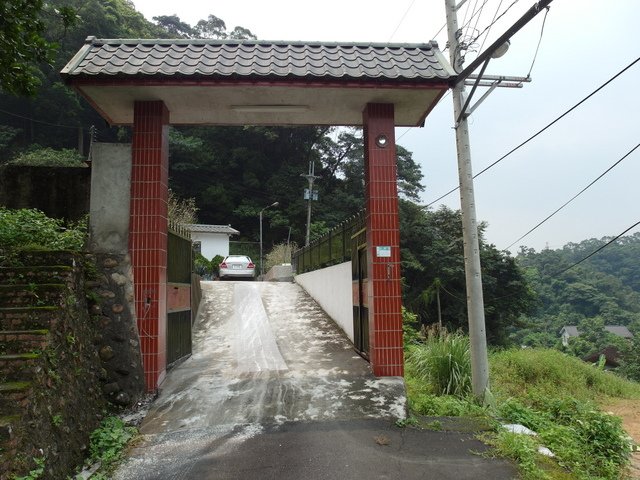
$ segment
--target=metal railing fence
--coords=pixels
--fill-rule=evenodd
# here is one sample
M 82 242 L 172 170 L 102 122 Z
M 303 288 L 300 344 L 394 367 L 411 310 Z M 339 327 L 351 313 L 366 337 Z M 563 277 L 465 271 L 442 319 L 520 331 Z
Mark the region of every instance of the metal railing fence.
M 355 235 L 366 227 L 366 219 L 364 209 L 332 229 L 326 234 L 310 243 L 310 245 L 302 248 L 293 253 L 293 263 L 296 273 L 299 274 L 338 264 L 351 260 L 352 239 Z

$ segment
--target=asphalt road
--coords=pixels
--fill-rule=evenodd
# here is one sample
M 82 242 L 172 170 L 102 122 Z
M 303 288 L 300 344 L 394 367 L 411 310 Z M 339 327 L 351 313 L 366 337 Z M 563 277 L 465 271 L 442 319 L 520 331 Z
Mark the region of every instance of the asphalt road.
M 355 354 L 349 341 L 307 294 L 294 283 L 203 282 L 203 303 L 194 334 L 194 352 L 191 358 L 169 372 L 158 397 L 141 425 L 142 440 L 129 452 L 126 460 L 112 478 L 119 480 L 184 479 L 430 479 L 518 478 L 510 463 L 478 455 L 486 448 L 469 433 L 434 431 L 396 427 L 395 420 L 405 414 L 404 386 L 401 378 L 375 378 L 366 362 Z

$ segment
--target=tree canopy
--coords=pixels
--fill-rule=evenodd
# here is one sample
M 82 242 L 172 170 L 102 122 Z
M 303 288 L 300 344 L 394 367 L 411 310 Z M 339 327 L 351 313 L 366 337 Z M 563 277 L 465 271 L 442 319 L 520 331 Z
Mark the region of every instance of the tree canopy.
M 313 162 L 316 174 L 323 176 L 315 183 L 320 200 L 312 202 L 312 237 L 322 234 L 364 207 L 364 160 L 362 130 L 353 128 L 244 126 L 240 127 L 170 127 L 169 184 L 177 199 L 194 199 L 192 205 L 202 223 L 230 224 L 241 232 L 241 240 L 254 243 L 258 238 L 258 212 L 278 200 L 279 205 L 264 212 L 264 241 L 266 249 L 287 239 L 304 244 L 307 204 L 302 196 L 307 181 L 302 176 Z M 37 45 L 57 46 L 57 51 L 32 49 L 36 56 L 26 56 L 20 66 L 30 69 L 41 85 L 32 99 L 21 98 L 5 87 L 0 94 L 0 163 L 9 161 L 23 152 L 43 147 L 59 150 L 77 148 L 87 154 L 90 132 L 97 141 L 131 141 L 130 128 L 110 128 L 84 99 L 63 84 L 58 73 L 89 36 L 104 38 L 177 38 L 256 39 L 251 31 L 239 25 L 229 30 L 224 21 L 213 14 L 191 26 L 176 15 L 157 15 L 152 23 L 143 17 L 129 0 L 50 0 L 46 5 L 36 2 L 33 11 L 23 11 L 25 29 L 28 25 Z M 423 190 L 423 173 L 409 151 L 397 145 L 398 189 L 401 199 L 401 226 L 404 293 L 407 306 L 418 313 L 420 322 L 433 323 L 439 317 L 435 297 L 440 297 L 440 316 L 443 322 L 454 328 L 466 326 L 465 285 L 459 212 L 446 209 L 428 211 L 416 205 Z M 482 241 L 488 331 L 491 342 L 504 344 L 508 330 L 531 303 L 531 295 L 524 277 L 512 258 Z M 60 21 L 60 12 L 73 12 L 73 22 Z M 35 92 L 36 82 L 29 87 Z
M 14 95 L 33 96 L 41 84 L 41 80 L 38 67 L 40 63 L 50 64 L 58 47 L 56 41 L 46 37 L 48 24 L 60 25 L 65 29 L 74 24 L 77 18 L 73 9 L 63 5 L 56 8 L 48 4 L 44 4 L 42 0 L 14 0 L 0 2 L 0 90 Z M 49 16 L 54 21 L 44 22 L 44 16 Z
M 423 324 L 437 323 L 441 319 L 442 324 L 450 329 L 467 329 L 466 296 L 461 213 L 444 207 L 432 212 L 406 200 L 401 202 L 401 239 L 402 269 L 405 282 L 405 305 L 419 315 Z M 521 315 L 529 311 L 535 298 L 523 273 L 513 258 L 484 241 L 483 233 L 485 226 L 481 224 L 479 233 L 481 256 L 486 329 L 488 342 L 501 346 L 508 342 L 507 333 L 517 325 Z
M 608 242 L 610 238 L 585 240 L 579 243 L 571 243 L 558 250 L 545 249 L 539 252 L 532 249 L 521 249 L 516 260 L 525 270 L 525 274 L 537 295 L 536 307 L 530 315 L 522 318 L 524 328 L 512 331 L 512 339 L 524 345 L 539 346 L 557 346 L 561 327 L 574 324 L 579 330 L 587 332 L 598 331 L 601 338 L 612 339 L 603 330 L 604 325 L 625 325 L 633 332 L 640 333 L 640 286 L 637 259 L 640 252 L 640 232 L 618 240 L 592 257 L 567 271 L 563 271 Z M 600 342 L 589 341 L 591 347 L 581 346 L 576 350 L 577 354 L 591 353 L 601 348 Z M 584 343 L 584 339 L 577 343 Z

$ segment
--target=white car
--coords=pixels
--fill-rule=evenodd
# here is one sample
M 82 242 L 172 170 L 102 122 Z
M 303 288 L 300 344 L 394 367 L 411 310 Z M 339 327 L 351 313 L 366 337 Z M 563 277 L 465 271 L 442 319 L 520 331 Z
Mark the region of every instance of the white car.
M 244 255 L 229 255 L 219 264 L 219 276 L 221 280 L 237 278 L 248 278 L 255 279 L 255 265 L 249 257 Z

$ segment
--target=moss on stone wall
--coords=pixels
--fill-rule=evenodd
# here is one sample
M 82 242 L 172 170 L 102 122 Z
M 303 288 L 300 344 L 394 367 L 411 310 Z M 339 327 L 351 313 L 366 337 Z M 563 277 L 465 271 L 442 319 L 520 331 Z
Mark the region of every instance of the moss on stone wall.
M 26 475 L 42 459 L 43 479 L 66 479 L 88 454 L 89 435 L 97 426 L 107 411 L 133 405 L 144 392 L 144 377 L 134 307 L 130 261 L 126 255 L 87 255 L 68 252 L 28 252 L 21 253 L 18 267 L 0 268 L 0 414 L 0 480 L 9 479 L 15 475 Z

